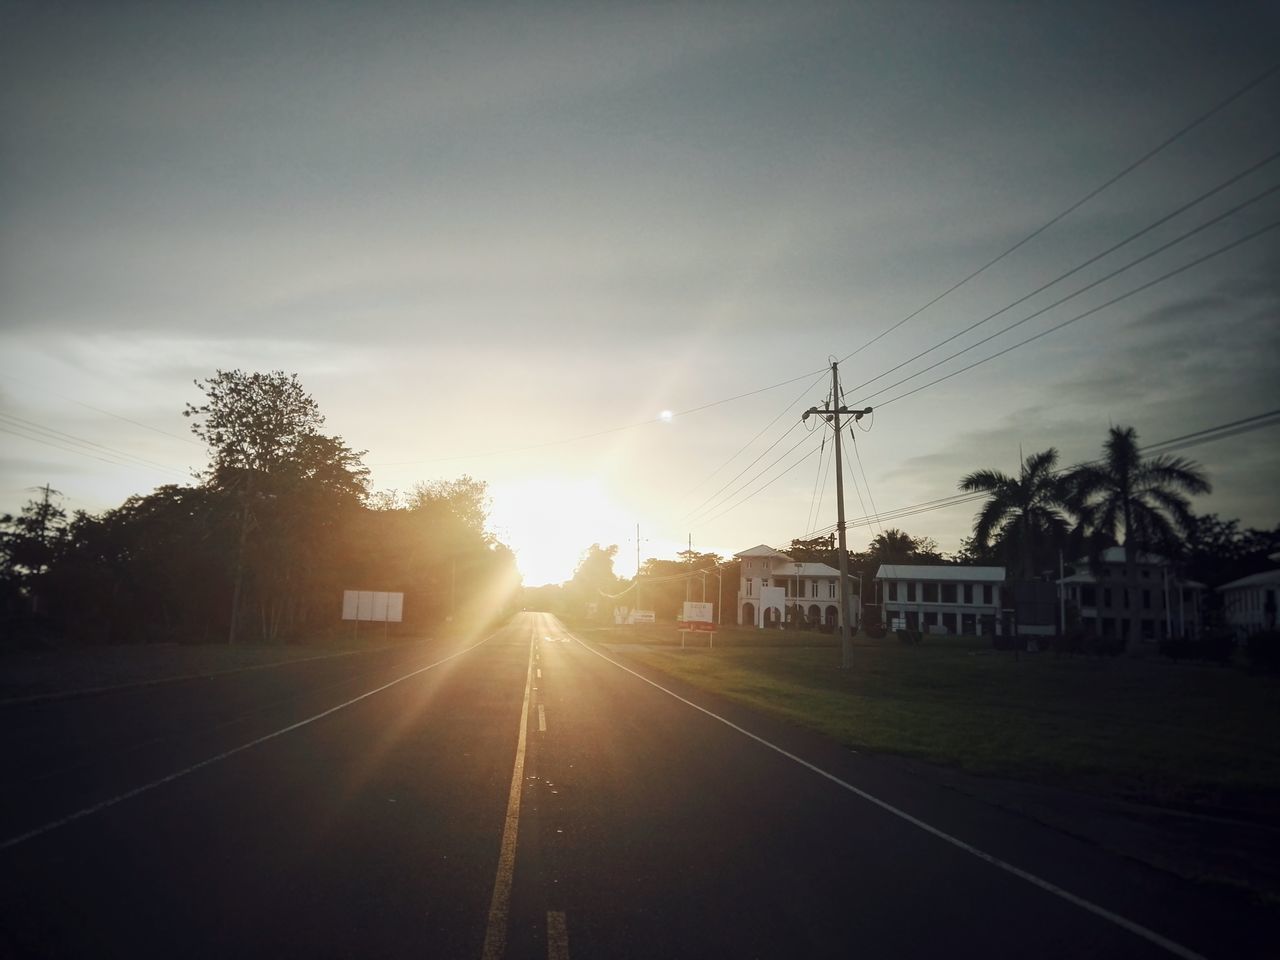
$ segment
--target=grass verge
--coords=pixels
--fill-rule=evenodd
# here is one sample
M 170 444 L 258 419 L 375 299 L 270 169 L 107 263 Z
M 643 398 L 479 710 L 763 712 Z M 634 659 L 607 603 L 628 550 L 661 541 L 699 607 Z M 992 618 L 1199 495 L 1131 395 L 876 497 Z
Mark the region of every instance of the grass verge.
M 1280 682 L 1235 668 L 1122 657 L 1104 659 L 999 653 L 976 641 L 936 640 L 917 647 L 860 639 L 854 645 L 852 669 L 840 669 L 841 651 L 829 637 L 771 635 L 775 645 L 761 646 L 761 631 L 730 629 L 717 634 L 715 650 L 704 641 L 681 650 L 671 628 L 619 628 L 587 631 L 583 635 L 620 646 L 628 656 L 698 686 L 827 734 L 854 748 L 902 755 L 956 766 L 967 771 L 1072 787 L 1090 792 L 1169 805 L 1211 807 L 1273 818 L 1280 805 Z M 804 637 L 825 646 L 801 646 Z

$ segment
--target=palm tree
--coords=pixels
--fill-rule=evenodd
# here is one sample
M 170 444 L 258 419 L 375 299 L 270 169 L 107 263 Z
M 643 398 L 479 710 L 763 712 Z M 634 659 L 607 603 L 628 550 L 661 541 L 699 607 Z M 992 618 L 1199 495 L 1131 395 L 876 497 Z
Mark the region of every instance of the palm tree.
M 962 491 L 989 493 L 989 498 L 975 518 L 974 541 L 977 548 L 986 549 L 993 537 L 1017 544 L 1021 578 L 1030 579 L 1036 573 L 1035 560 L 1037 541 L 1064 538 L 1069 527 L 1063 511 L 1068 507 L 1069 484 L 1056 470 L 1058 454 L 1054 447 L 1026 457 L 1016 478 L 996 470 L 986 469 L 971 473 L 962 479 L 959 486 Z
M 884 563 L 906 563 L 917 553 L 917 541 L 899 528 L 888 528 L 875 536 L 870 542 L 868 552 L 874 559 Z
M 1143 550 L 1157 549 L 1168 555 L 1177 551 L 1181 538 L 1192 531 L 1194 520 L 1187 495 L 1210 493 L 1210 484 L 1200 466 L 1185 458 L 1160 455 L 1143 459 L 1133 427 L 1111 427 L 1101 462 L 1079 467 L 1072 477 L 1073 494 L 1084 524 L 1089 529 L 1095 558 L 1106 543 L 1117 543 L 1123 530 L 1126 588 L 1128 592 L 1130 617 L 1130 637 L 1138 637 L 1141 627 L 1141 612 L 1136 590 L 1138 557 Z

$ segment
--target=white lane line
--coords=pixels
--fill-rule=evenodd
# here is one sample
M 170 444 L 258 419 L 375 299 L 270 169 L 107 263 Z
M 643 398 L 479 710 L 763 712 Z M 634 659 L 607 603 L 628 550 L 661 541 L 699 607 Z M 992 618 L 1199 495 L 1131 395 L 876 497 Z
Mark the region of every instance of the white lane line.
M 500 960 L 505 950 L 518 830 L 533 673 L 534 642 L 531 637 L 529 662 L 521 712 L 515 759 L 495 881 L 492 894 L 482 955 L 485 960 Z
M 223 752 L 175 772 L 23 833 L 7 839 L 0 844 L 0 850 L 4 850 L 115 805 L 162 785 L 171 782 L 210 765 L 312 723 L 449 661 L 487 642 L 496 634 L 484 639 L 451 655 L 402 676 L 385 684 L 322 712 Z
M 670 696 L 802 766 L 889 813 L 946 842 L 1000 869 L 1120 927 L 1184 960 L 1207 960 L 1204 956 L 1142 925 L 1062 888 L 1032 873 L 1007 862 L 943 831 L 876 797 L 754 733 L 666 688 L 591 647 L 575 636 L 568 634 L 580 645 L 597 656 Z
M 539 732 L 546 732 L 547 728 L 545 710 L 545 706 L 541 704 L 537 705 Z
M 537 668 L 536 675 L 537 679 L 542 679 L 542 672 L 541 668 Z
M 566 917 L 564 912 L 558 911 L 552 911 L 547 913 L 547 954 L 548 960 L 569 960 L 569 952 Z

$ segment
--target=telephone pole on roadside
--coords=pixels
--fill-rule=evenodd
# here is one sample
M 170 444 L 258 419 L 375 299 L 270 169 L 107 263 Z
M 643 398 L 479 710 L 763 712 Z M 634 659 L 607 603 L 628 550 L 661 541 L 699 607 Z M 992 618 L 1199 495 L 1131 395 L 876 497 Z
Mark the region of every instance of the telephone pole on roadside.
M 806 420 L 812 414 L 818 415 L 832 425 L 835 439 L 837 500 L 838 559 L 840 582 L 842 668 L 849 669 L 852 665 L 852 636 L 851 632 L 847 556 L 842 463 L 843 455 L 841 415 L 849 415 L 856 421 L 872 411 L 871 407 L 858 410 L 845 407 L 841 402 L 838 374 L 838 361 L 831 361 L 832 379 L 831 407 L 827 409 L 812 407 L 805 412 L 802 419 Z

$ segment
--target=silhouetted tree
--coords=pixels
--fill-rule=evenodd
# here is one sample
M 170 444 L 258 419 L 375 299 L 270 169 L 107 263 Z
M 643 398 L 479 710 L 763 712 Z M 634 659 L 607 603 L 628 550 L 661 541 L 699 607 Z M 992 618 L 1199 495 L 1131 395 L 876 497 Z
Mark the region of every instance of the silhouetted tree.
M 1017 544 L 1017 572 L 1024 579 L 1031 579 L 1043 566 L 1045 549 L 1065 540 L 1069 527 L 1065 513 L 1070 495 L 1070 482 L 1055 470 L 1058 456 L 1055 448 L 1029 455 L 1022 463 L 1017 478 L 994 469 L 983 469 L 969 474 L 960 481 L 960 489 L 969 492 L 984 492 L 990 495 L 975 519 L 973 542 L 975 549 L 986 551 L 994 535 Z
M 1073 499 L 1092 542 L 1091 555 L 1096 559 L 1104 546 L 1119 542 L 1124 547 L 1126 588 L 1129 596 L 1130 638 L 1138 638 L 1141 628 L 1141 609 L 1137 589 L 1137 565 L 1139 553 L 1152 550 L 1172 557 L 1180 551 L 1180 534 L 1188 534 L 1195 528 L 1188 495 L 1208 493 L 1212 488 L 1200 466 L 1185 458 L 1161 455 L 1143 459 L 1133 427 L 1112 427 L 1104 446 L 1102 463 L 1079 467 L 1072 476 Z

